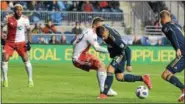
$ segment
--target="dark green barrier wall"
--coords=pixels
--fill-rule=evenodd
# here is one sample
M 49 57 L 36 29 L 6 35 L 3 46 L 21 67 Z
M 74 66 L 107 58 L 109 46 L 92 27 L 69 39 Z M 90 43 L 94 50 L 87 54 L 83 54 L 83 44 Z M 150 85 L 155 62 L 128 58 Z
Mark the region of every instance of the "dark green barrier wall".
M 30 60 L 33 62 L 50 62 L 48 63 L 57 62 L 71 62 L 72 52 L 72 46 L 70 45 L 32 45 L 32 49 L 29 54 L 30 56 Z M 169 62 L 175 57 L 175 53 L 173 49 L 170 47 L 166 47 L 158 46 L 154 47 L 150 46 L 149 47 L 143 46 L 130 46 L 130 47 L 132 51 L 132 62 L 135 63 L 144 63 Z M 90 52 L 91 53 L 99 57 L 99 59 L 107 63 L 108 62 L 111 60 L 108 54 L 101 54 L 97 52 L 96 53 L 94 49 L 91 49 Z M 21 60 L 17 54 L 16 51 L 11 59 L 12 62 L 20 62 Z

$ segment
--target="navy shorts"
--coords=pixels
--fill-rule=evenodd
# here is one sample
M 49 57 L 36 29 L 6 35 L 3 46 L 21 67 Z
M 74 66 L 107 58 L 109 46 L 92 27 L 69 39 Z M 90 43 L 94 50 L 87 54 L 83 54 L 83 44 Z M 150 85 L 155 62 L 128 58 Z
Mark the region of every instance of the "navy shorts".
M 123 73 L 124 71 L 125 61 L 126 59 L 124 55 L 121 55 L 114 57 L 111 63 L 110 64 L 114 67 L 115 71 L 115 73 Z
M 168 70 L 174 74 L 178 72 L 180 72 L 185 69 L 185 56 L 180 57 L 182 58 L 177 58 L 177 57 L 166 67 Z

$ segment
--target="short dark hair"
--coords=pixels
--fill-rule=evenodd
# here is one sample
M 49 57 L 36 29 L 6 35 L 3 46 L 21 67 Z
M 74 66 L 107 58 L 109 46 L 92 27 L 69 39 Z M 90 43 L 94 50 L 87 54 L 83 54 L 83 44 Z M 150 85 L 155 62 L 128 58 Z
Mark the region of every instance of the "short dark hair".
M 100 26 L 96 28 L 96 33 L 98 37 L 103 37 L 101 36 L 105 30 L 105 27 L 104 26 Z
M 166 15 L 171 16 L 170 12 L 167 10 L 162 10 L 160 13 L 160 18 L 162 18 Z
M 105 20 L 103 18 L 99 17 L 95 17 L 92 22 L 92 25 L 97 24 L 99 22 L 103 22 Z

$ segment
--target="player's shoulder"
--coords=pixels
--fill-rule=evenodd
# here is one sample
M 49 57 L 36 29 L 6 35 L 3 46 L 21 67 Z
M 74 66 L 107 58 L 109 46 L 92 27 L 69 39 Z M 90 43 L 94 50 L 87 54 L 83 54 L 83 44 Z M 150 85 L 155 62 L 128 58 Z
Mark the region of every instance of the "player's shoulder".
M 83 34 L 87 35 L 88 36 L 93 34 L 93 29 L 91 28 L 87 28 L 83 30 Z
M 29 20 L 28 16 L 23 15 L 21 16 L 23 20 L 28 21 L 29 21 Z
M 22 18 L 27 19 L 28 19 L 28 16 L 24 15 L 22 15 Z
M 164 24 L 162 27 L 162 31 L 164 32 L 168 32 L 171 28 L 171 23 L 166 23 L 168 24 Z
M 83 32 L 90 33 L 93 31 L 92 28 L 87 28 L 83 30 L 85 31 Z
M 97 37 L 98 36 L 94 33 L 92 28 L 86 28 L 83 32 L 83 33 L 87 39 L 96 39 Z
M 180 27 L 178 28 L 182 29 L 182 26 L 180 24 L 176 23 L 175 22 L 175 26 Z

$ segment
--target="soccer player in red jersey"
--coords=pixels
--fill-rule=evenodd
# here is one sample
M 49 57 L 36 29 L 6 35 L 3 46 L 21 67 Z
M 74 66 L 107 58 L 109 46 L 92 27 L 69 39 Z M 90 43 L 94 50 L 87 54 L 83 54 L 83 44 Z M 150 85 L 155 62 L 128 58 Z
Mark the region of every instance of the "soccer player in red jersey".
M 3 87 L 8 87 L 8 79 L 7 75 L 8 71 L 8 63 L 9 59 L 12 55 L 14 51 L 16 51 L 22 59 L 25 65 L 26 70 L 28 75 L 28 85 L 29 87 L 33 87 L 34 86 L 32 78 L 32 66 L 30 62 L 28 57 L 28 53 L 27 53 L 31 48 L 30 44 L 32 39 L 31 34 L 30 25 L 28 17 L 23 15 L 22 12 L 23 12 L 23 8 L 22 5 L 18 4 L 16 4 L 14 8 L 14 14 L 7 15 L 4 19 L 1 25 L 3 29 L 3 27 L 7 26 L 7 37 L 6 41 L 2 44 L 3 46 L 3 50 L 2 55 L 3 53 L 2 59 L 2 63 L 1 68 L 2 66 L 3 83 Z M 27 34 L 28 40 L 27 42 L 26 36 Z

